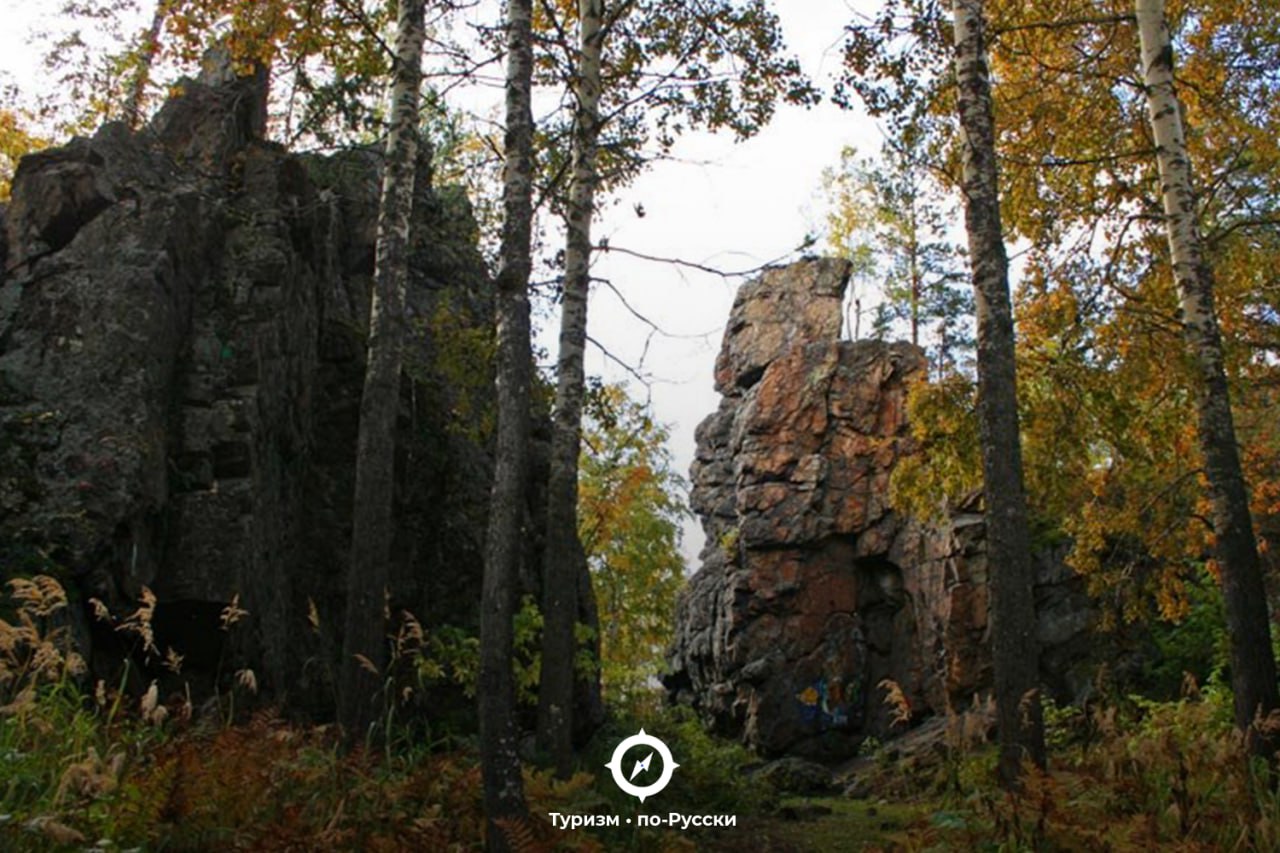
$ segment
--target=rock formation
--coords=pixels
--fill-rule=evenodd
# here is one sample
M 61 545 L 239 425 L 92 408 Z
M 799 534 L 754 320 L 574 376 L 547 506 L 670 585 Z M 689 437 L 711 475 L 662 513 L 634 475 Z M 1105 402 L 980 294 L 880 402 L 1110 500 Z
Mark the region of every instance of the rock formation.
M 889 505 L 889 481 L 898 459 L 914 450 L 905 412 L 909 385 L 926 377 L 927 364 L 921 349 L 904 343 L 839 341 L 841 305 L 850 269 L 846 262 L 823 258 L 770 270 L 738 291 L 715 370 L 721 407 L 698 427 L 691 502 L 708 535 L 701 568 L 691 579 L 680 603 L 668 687 L 676 700 L 695 705 L 721 732 L 738 735 L 765 753 L 837 758 L 851 755 L 865 735 L 885 736 L 897 730 L 885 680 L 896 683 L 913 721 L 965 704 L 991 684 L 990 659 L 986 644 L 988 580 L 981 515 L 969 508 L 933 525 L 902 517 Z M 1038 555 L 1040 639 L 1046 645 L 1046 682 L 1065 691 L 1086 642 L 1091 617 L 1086 596 L 1057 554 Z
M 352 479 L 379 186 L 379 156 L 355 151 L 329 158 L 293 156 L 261 139 L 265 89 L 262 79 L 227 79 L 215 73 L 191 82 L 137 135 L 118 124 L 21 161 L 5 217 L 4 277 L 0 285 L 0 572 L 53 571 L 71 588 L 78 612 L 94 596 L 119 616 L 133 610 L 144 586 L 155 591 L 157 642 L 185 655 L 188 675 L 252 667 L 269 698 L 321 708 L 333 699 L 325 677 L 342 612 Z M 467 624 L 475 615 L 488 476 L 483 438 L 489 389 L 489 286 L 466 202 L 431 188 L 427 168 L 420 168 L 410 304 L 414 343 L 406 355 L 392 607 Z M 86 617 L 76 622 L 97 663 L 123 653 L 124 636 Z M 249 615 L 231 632 L 221 631 L 217 614 L 236 597 Z M 313 604 L 322 630 L 308 627 Z

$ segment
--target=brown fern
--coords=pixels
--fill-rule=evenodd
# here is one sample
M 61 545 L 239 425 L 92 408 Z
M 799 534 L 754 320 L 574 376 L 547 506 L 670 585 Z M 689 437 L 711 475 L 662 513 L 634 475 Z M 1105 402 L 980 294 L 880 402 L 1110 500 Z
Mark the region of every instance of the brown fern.
M 551 848 L 540 843 L 536 836 L 532 819 L 526 816 L 506 817 L 493 821 L 513 853 L 543 853 Z

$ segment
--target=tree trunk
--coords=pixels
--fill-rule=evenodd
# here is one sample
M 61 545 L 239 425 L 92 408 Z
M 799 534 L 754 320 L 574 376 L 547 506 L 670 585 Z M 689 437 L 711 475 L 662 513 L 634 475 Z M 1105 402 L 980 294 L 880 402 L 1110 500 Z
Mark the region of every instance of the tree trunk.
M 594 664 L 588 673 L 576 672 L 574 682 L 574 698 L 572 722 L 572 736 L 575 744 L 584 744 L 605 721 L 605 710 L 602 693 L 601 674 L 601 631 L 598 602 L 594 588 L 593 577 L 588 564 L 585 549 L 580 549 L 577 557 L 578 567 L 576 596 L 577 608 L 577 622 L 589 630 L 591 638 L 577 646 L 579 653 L 586 653 Z
M 505 822 L 521 820 L 526 814 L 515 720 L 515 694 L 512 668 L 515 591 L 525 536 L 523 525 L 526 513 L 528 425 L 532 356 L 528 286 L 531 270 L 531 246 L 533 181 L 531 83 L 533 65 L 531 0 L 509 0 L 507 10 L 507 57 L 505 159 L 503 197 L 504 214 L 497 279 L 497 427 L 495 463 L 482 590 L 481 653 L 478 695 L 487 850 L 510 850 Z
M 130 84 L 129 97 L 124 110 L 124 119 L 130 129 L 135 130 L 140 126 L 146 95 L 146 90 L 150 82 L 152 68 L 159 48 L 159 40 L 168 11 L 169 0 L 158 0 L 150 25 L 139 48 L 137 69 Z
M 374 278 L 370 312 L 366 373 L 360 409 L 347 605 L 339 687 L 339 720 L 349 741 L 364 737 L 379 714 L 384 700 L 382 686 L 386 654 L 384 604 L 394 527 L 392 522 L 394 481 L 395 431 L 399 404 L 410 229 L 418 145 L 417 129 L 423 43 L 425 0 L 401 0 L 397 30 L 390 119 L 378 216 Z
M 916 202 L 913 196 L 911 203 L 909 249 L 910 285 L 910 305 L 911 341 L 913 345 L 919 346 L 919 304 L 922 290 L 919 257 L 920 252 L 915 207 Z
M 575 92 L 576 104 L 559 352 L 549 480 L 543 602 L 544 625 L 538 715 L 538 744 L 553 759 L 558 776 L 567 777 L 572 771 L 572 748 L 575 641 L 574 630 L 578 608 L 576 591 L 582 570 L 582 552 L 577 533 L 578 460 L 580 449 L 588 293 L 590 280 L 591 224 L 594 213 L 601 71 L 603 0 L 579 0 L 580 46 Z
M 1214 304 L 1212 273 L 1202 248 L 1191 170 L 1174 83 L 1172 48 L 1162 0 L 1136 0 L 1135 9 L 1141 48 L 1141 66 L 1156 150 L 1165 220 L 1186 343 L 1200 375 L 1197 396 L 1199 440 L 1212 504 L 1212 519 L 1230 639 L 1235 718 L 1253 753 L 1274 759 L 1278 739 L 1259 730 L 1255 722 L 1280 706 L 1264 585 L 1235 434 L 1221 339 Z
M 984 38 L 985 19 L 982 0 L 955 0 L 955 64 L 961 132 L 966 223 L 977 309 L 978 410 L 983 467 L 988 558 L 990 569 L 993 659 L 1000 745 L 999 772 L 1004 785 L 1016 786 L 1024 759 L 1042 768 L 1045 762 L 1042 715 L 1038 687 L 1038 653 L 1027 511 L 1023 480 L 1017 405 L 1014 330 L 1008 280 L 1008 262 L 1002 234 L 995 155 L 995 133 Z

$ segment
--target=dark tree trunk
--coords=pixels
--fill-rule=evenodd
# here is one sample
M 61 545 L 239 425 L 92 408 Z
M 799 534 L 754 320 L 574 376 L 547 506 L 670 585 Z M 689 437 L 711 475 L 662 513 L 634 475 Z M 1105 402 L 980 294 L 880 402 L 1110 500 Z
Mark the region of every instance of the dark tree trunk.
M 547 533 L 543 602 L 544 624 L 538 714 L 538 745 L 552 757 L 558 777 L 566 778 L 572 771 L 572 746 L 576 645 L 574 628 L 578 612 L 577 591 L 584 565 L 577 530 L 578 458 L 580 452 L 588 294 L 590 281 L 591 223 L 595 210 L 596 160 L 600 123 L 599 110 L 603 32 L 603 0 L 579 0 L 580 44 L 575 90 L 576 104 L 561 323 L 548 497 Z
M 382 709 L 386 646 L 385 594 L 393 533 L 395 431 L 399 404 L 411 213 L 418 148 L 417 130 L 425 0 L 400 0 L 391 112 L 378 217 L 375 268 L 370 314 L 366 372 L 360 411 L 346 618 L 339 681 L 339 719 L 348 741 L 365 737 Z
M 1235 720 L 1253 752 L 1273 760 L 1280 741 L 1254 723 L 1280 706 L 1266 596 L 1236 439 L 1220 333 L 1214 302 L 1212 271 L 1203 253 L 1191 169 L 1174 82 L 1173 53 L 1162 0 L 1136 0 L 1136 17 L 1140 36 L 1142 69 L 1157 156 L 1163 207 L 1186 343 L 1199 372 L 1198 404 L 1198 434 L 1212 505 L 1212 519 L 1225 603 L 1230 646 Z
M 601 643 L 599 608 L 585 551 L 580 550 L 578 558 L 579 566 L 576 598 L 577 602 L 577 622 L 590 630 L 590 638 L 582 649 L 591 656 L 591 660 L 596 663 L 588 673 L 578 672 L 574 682 L 574 701 L 572 723 L 572 732 L 575 745 L 584 744 L 605 721 L 605 712 L 602 694 L 600 659 Z
M 532 12 L 530 0 L 509 0 L 507 10 L 507 60 L 505 162 L 503 196 L 504 216 L 497 281 L 497 430 L 494 471 L 482 593 L 480 674 L 478 695 L 487 850 L 508 851 L 508 827 L 526 816 L 515 716 L 515 698 L 512 668 L 515 590 L 523 547 L 527 470 L 528 424 L 532 359 L 528 285 L 531 269 L 533 119 L 531 106 L 532 48 Z
M 995 153 L 995 133 L 984 38 L 985 19 L 982 0 L 955 0 L 955 63 L 961 131 L 966 222 L 977 310 L 978 411 L 983 468 L 988 558 L 990 575 L 993 658 L 1000 747 L 999 772 L 1004 785 L 1016 786 L 1024 759 L 1042 768 L 1045 760 L 1042 714 L 1038 688 L 1038 654 L 1028 520 L 1022 468 L 1017 405 L 1014 329 L 1008 280 L 1008 262 L 1002 234 Z

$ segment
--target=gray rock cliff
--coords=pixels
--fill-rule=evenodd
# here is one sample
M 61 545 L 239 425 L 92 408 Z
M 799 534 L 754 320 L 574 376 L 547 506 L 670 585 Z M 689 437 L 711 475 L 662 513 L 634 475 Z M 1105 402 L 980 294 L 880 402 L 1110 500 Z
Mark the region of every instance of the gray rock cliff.
M 207 78 L 192 82 L 136 135 L 119 124 L 22 160 L 4 218 L 4 277 L 0 284 L 0 573 L 52 571 L 70 585 L 77 608 L 98 597 L 118 616 L 132 611 L 145 585 L 158 596 L 157 641 L 186 655 L 191 678 L 253 667 L 266 698 L 322 711 L 333 700 L 326 674 L 342 612 L 352 480 L 379 186 L 379 156 L 367 152 L 300 158 L 262 140 L 263 80 Z M 489 390 L 490 289 L 469 209 L 459 196 L 433 190 L 426 174 L 417 190 L 410 304 L 413 343 L 406 359 L 396 505 L 398 534 L 389 603 L 423 619 L 466 623 L 475 618 L 489 466 L 484 446 Z M 85 616 L 77 624 L 100 669 L 129 652 L 123 636 Z M 231 632 L 221 631 L 216 615 L 236 596 L 249 615 Z M 307 619 L 314 602 L 323 630 L 312 632 Z

